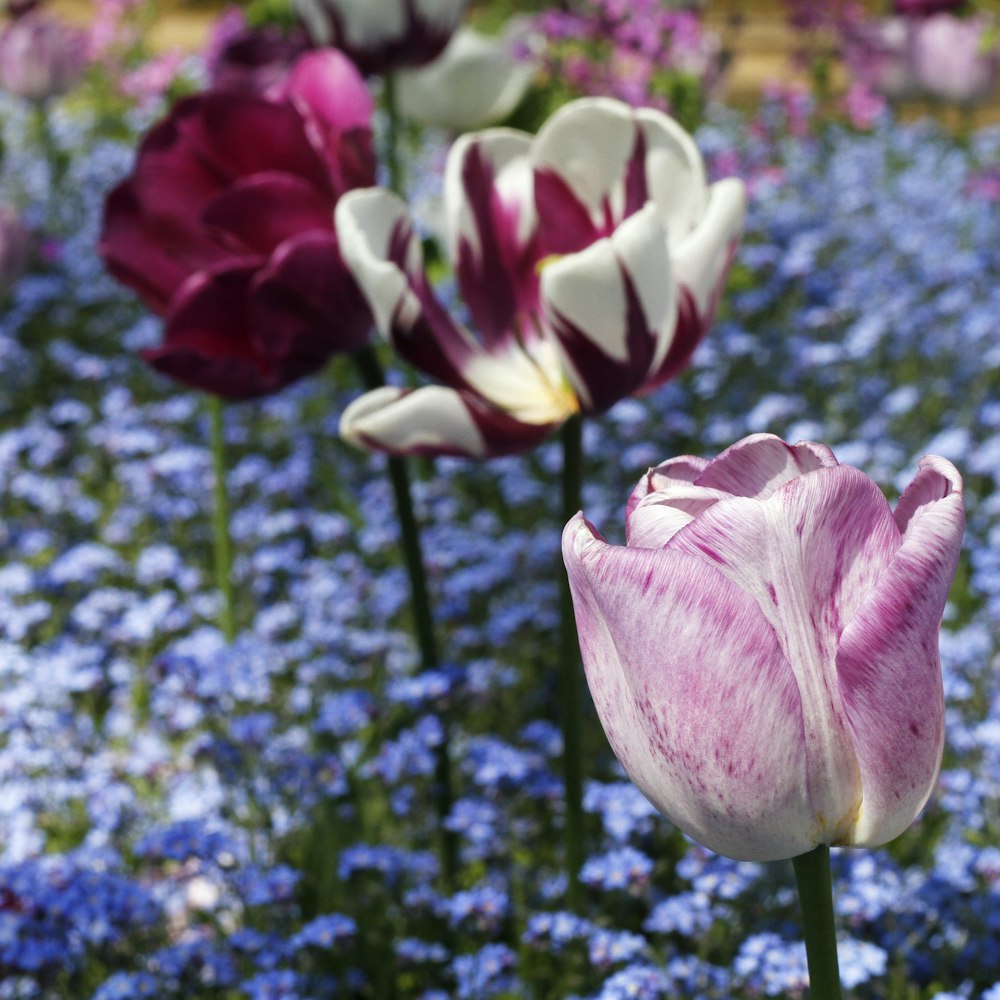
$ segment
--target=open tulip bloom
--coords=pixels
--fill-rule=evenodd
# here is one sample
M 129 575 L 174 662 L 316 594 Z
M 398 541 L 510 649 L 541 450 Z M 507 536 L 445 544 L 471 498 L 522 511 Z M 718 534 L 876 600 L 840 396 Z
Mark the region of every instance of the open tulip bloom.
M 791 446 L 769 434 L 744 438 L 712 461 L 686 456 L 670 460 L 643 477 L 627 503 L 625 547 L 606 543 L 580 513 L 565 526 L 563 545 L 589 687 L 608 739 L 630 777 L 656 807 L 685 832 L 714 851 L 743 861 L 794 858 L 822 845 L 878 846 L 900 835 L 922 809 L 936 781 L 942 755 L 944 714 L 937 633 L 959 554 L 964 524 L 961 477 L 947 460 L 927 455 L 893 510 L 871 479 L 838 461 L 826 446 L 806 442 Z
M 336 224 L 343 256 L 368 300 L 378 327 L 402 356 L 442 384 L 414 390 L 388 387 L 365 394 L 344 412 L 340 433 L 355 444 L 394 454 L 448 454 L 481 457 L 520 452 L 535 446 L 571 415 L 601 413 L 622 398 L 657 387 L 683 368 L 711 321 L 741 230 L 745 208 L 744 186 L 734 178 L 707 185 L 701 158 L 691 137 L 667 115 L 605 99 L 581 99 L 562 108 L 533 136 L 512 129 L 492 129 L 462 137 L 450 151 L 445 173 L 445 237 L 461 296 L 475 333 L 454 318 L 433 293 L 423 269 L 421 243 L 402 200 L 385 189 L 349 192 L 337 205 Z

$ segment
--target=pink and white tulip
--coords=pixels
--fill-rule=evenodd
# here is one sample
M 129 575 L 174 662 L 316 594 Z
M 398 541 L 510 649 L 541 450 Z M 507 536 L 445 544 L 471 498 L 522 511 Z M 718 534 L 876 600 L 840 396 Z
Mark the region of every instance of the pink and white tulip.
M 657 808 L 689 835 L 712 850 L 743 861 L 796 857 L 820 845 L 879 846 L 900 835 L 925 805 L 938 775 L 943 745 L 944 711 L 937 633 L 959 554 L 964 525 L 961 476 L 947 460 L 928 455 L 893 510 L 875 484 L 858 470 L 840 463 L 826 446 L 806 442 L 791 446 L 771 435 L 757 434 L 739 441 L 713 461 L 687 456 L 670 460 L 643 477 L 627 503 L 625 547 L 606 543 L 580 513 L 565 526 L 563 545 L 589 686 L 608 739 L 630 777 Z
M 931 97 L 963 103 L 975 102 L 986 98 L 995 88 L 1000 70 L 1000 53 L 997 49 L 993 24 L 985 17 L 959 18 L 946 13 L 939 13 L 920 22 L 914 29 L 913 56 L 915 76 L 922 90 Z
M 654 388 L 681 370 L 710 323 L 741 231 L 745 208 L 744 186 L 734 178 L 708 186 L 701 158 L 690 136 L 665 114 L 599 98 L 574 101 L 552 116 L 536 137 L 505 128 L 463 136 L 448 154 L 444 195 L 446 240 L 461 296 L 476 333 L 454 319 L 433 293 L 423 268 L 421 243 L 402 200 L 389 192 L 375 189 L 350 193 L 337 205 L 336 224 L 343 256 L 370 304 L 379 330 L 407 360 L 443 384 L 413 390 L 390 387 L 364 396 L 344 411 L 340 433 L 355 444 L 391 453 L 454 454 L 478 457 L 521 452 L 540 442 L 573 413 L 601 413 L 622 398 Z

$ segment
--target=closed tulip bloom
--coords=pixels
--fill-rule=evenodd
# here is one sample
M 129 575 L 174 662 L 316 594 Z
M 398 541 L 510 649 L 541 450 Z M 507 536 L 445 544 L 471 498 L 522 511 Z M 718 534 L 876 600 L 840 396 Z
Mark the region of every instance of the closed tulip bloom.
M 914 72 L 919 86 L 930 96 L 940 99 L 968 103 L 986 99 L 995 88 L 1000 67 L 1000 55 L 997 50 L 994 26 L 984 17 L 961 18 L 942 13 L 922 21 L 915 27 L 913 47 Z
M 315 43 L 334 46 L 349 55 L 364 74 L 383 73 L 424 65 L 440 55 L 463 17 L 468 0 L 294 0 L 294 8 Z
M 333 224 L 334 204 L 349 189 L 374 183 L 371 125 L 372 101 L 354 66 L 341 53 L 326 51 L 302 55 L 273 99 L 250 93 L 210 91 L 183 100 L 143 139 L 133 173 L 108 196 L 100 248 L 111 274 L 137 292 L 154 311 L 165 316 L 164 344 L 143 354 L 152 365 L 182 382 L 235 400 L 268 394 L 321 367 L 336 352 L 355 350 L 367 342 L 372 321 L 365 301 L 342 261 Z
M 403 115 L 414 121 L 459 132 L 481 127 L 506 118 L 523 98 L 537 69 L 536 63 L 528 56 L 525 33 L 516 22 L 501 36 L 491 37 L 469 28 L 460 28 L 439 58 L 424 68 L 400 73 L 398 77 L 399 108 Z
M 0 31 L 0 87 L 23 98 L 34 101 L 40 101 L 63 94 L 73 88 L 79 81 L 85 69 L 86 37 L 83 31 L 32 10 L 22 16 L 16 18 Z
M 711 461 L 687 456 L 673 459 L 644 475 L 627 504 L 625 546 L 607 544 L 580 513 L 565 528 L 563 544 L 588 683 L 608 739 L 633 782 L 673 823 L 710 849 L 738 860 L 771 860 L 802 855 L 820 845 L 879 846 L 900 835 L 924 806 L 937 779 L 943 746 L 944 711 L 938 644 L 939 624 L 958 559 L 964 524 L 961 477 L 948 461 L 931 455 L 921 459 L 916 476 L 892 509 L 873 481 L 817 443 L 786 444 L 770 434 L 745 438 Z
M 411 390 L 389 387 L 362 396 L 342 415 L 341 435 L 358 445 L 392 453 L 452 454 L 479 457 L 519 452 L 536 445 L 573 413 L 598 414 L 629 395 L 654 388 L 682 369 L 710 322 L 741 231 L 746 197 L 740 181 L 727 180 L 708 186 L 694 141 L 667 115 L 605 99 L 584 99 L 565 106 L 534 137 L 512 129 L 494 129 L 461 137 L 448 155 L 444 191 L 446 242 L 473 331 L 454 318 L 435 296 L 423 270 L 421 242 L 400 199 L 383 190 L 352 192 L 339 203 L 335 219 L 344 257 L 368 299 L 378 328 L 406 359 L 443 384 Z

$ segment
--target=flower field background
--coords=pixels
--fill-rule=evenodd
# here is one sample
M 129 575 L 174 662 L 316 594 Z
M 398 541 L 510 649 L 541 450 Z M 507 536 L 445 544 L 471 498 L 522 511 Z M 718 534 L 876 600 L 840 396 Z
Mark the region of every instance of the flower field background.
M 166 380 L 136 356 L 159 341 L 161 323 L 107 275 L 96 249 L 106 193 L 130 171 L 138 138 L 166 108 L 161 98 L 109 116 L 107 101 L 71 94 L 48 103 L 44 125 L 23 101 L 0 94 L 1 193 L 45 239 L 30 269 L 7 289 L 0 319 L 0 1000 L 27 998 L 532 998 L 801 997 L 807 982 L 790 865 L 731 862 L 693 844 L 657 814 L 618 767 L 590 706 L 585 721 L 585 905 L 570 912 L 562 859 L 563 806 L 556 659 L 559 623 L 560 447 L 552 440 L 523 458 L 418 460 L 414 488 L 442 656 L 440 669 L 420 670 L 386 460 L 351 449 L 337 435 L 341 411 L 363 391 L 345 357 L 269 398 L 225 407 L 237 640 L 225 643 L 212 567 L 213 463 L 205 398 Z M 625 496 L 646 469 L 675 454 L 714 454 L 753 431 L 824 442 L 895 495 L 912 477 L 919 456 L 931 452 L 952 460 L 965 475 L 969 530 L 940 639 L 948 724 L 944 768 L 931 802 L 912 829 L 883 850 L 833 853 L 843 983 L 856 997 L 1000 1000 L 1000 187 L 1000 128 L 953 134 L 929 119 L 903 124 L 881 113 L 865 131 L 820 115 L 803 95 L 782 93 L 748 113 L 710 104 L 695 135 L 713 177 L 741 176 L 751 191 L 746 229 L 717 320 L 681 378 L 584 423 L 584 511 L 599 526 L 618 525 Z M 432 216 L 446 139 L 431 130 L 406 155 L 411 202 Z M 382 359 L 398 385 L 412 378 L 386 349 Z M 450 746 L 451 774 L 441 774 L 443 744 Z

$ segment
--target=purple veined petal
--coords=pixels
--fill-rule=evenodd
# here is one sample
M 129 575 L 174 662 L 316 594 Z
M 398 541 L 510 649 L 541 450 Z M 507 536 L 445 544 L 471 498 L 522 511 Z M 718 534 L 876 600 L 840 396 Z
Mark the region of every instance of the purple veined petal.
M 774 628 L 799 685 L 805 728 L 810 797 L 823 824 L 823 842 L 849 842 L 861 802 L 861 779 L 852 735 L 840 693 L 835 660 L 839 635 L 892 560 L 900 544 L 900 536 L 884 496 L 870 479 L 850 466 L 826 466 L 790 479 L 764 500 L 736 496 L 718 502 L 673 536 L 667 548 L 703 558 L 755 599 Z M 712 465 L 698 481 L 701 486 L 712 472 Z
M 533 198 L 533 181 L 529 157 L 531 141 L 527 134 L 509 129 L 494 129 L 460 138 L 450 150 L 445 173 L 444 196 L 448 250 L 455 264 L 459 287 L 474 324 L 487 349 L 506 342 L 515 336 L 514 317 L 519 310 L 533 311 L 536 307 L 538 282 L 532 248 L 536 226 Z
M 910 824 L 927 801 L 936 781 L 942 755 L 944 709 L 938 642 L 940 622 L 959 556 L 964 526 L 961 477 L 947 460 L 931 456 L 922 460 L 917 476 L 895 509 L 898 522 L 903 508 L 904 536 L 894 558 L 843 630 L 837 656 L 840 685 L 862 775 L 864 798 L 852 842 L 862 846 L 877 846 L 894 838 Z
M 800 442 L 792 446 L 770 433 L 757 433 L 748 436 L 735 443 L 710 462 L 697 480 L 697 485 L 722 490 L 737 496 L 765 499 L 791 480 L 816 469 L 838 465 L 836 458 L 827 446 L 813 442 Z
M 633 111 L 627 104 L 607 98 L 584 98 L 567 104 L 548 119 L 539 131 L 532 148 L 535 172 L 542 175 L 553 175 L 561 181 L 565 189 L 585 212 L 594 228 L 594 236 L 604 235 L 626 216 L 629 181 L 635 184 L 634 172 L 629 169 L 641 136 Z M 539 213 L 543 227 L 557 224 L 558 214 L 552 208 L 561 209 L 565 195 L 551 208 L 543 200 L 549 189 L 540 185 L 537 196 Z M 571 251 L 583 248 L 578 244 L 567 249 Z M 631 201 L 638 199 L 633 190 Z M 551 185 L 554 192 L 561 186 Z
M 643 384 L 658 352 L 665 329 L 671 329 L 676 289 L 671 279 L 665 231 L 654 206 L 650 204 L 620 225 L 610 238 L 601 239 L 584 250 L 561 258 L 543 267 L 541 282 L 542 313 L 558 344 L 563 363 L 584 412 L 602 412 Z
M 424 274 L 422 248 L 410 221 L 405 203 L 393 193 L 375 188 L 349 192 L 336 204 L 335 225 L 342 256 L 368 301 L 377 328 L 407 360 L 433 377 L 455 388 L 466 388 L 466 382 L 463 370 L 472 358 L 482 353 L 482 348 L 467 332 L 456 324 L 434 295 Z
M 626 525 L 627 545 L 634 547 L 657 548 L 665 546 L 675 533 L 712 505 L 731 496 L 728 492 L 685 484 L 681 484 L 661 491 L 650 493 L 639 499 L 627 514 Z
M 659 810 L 691 836 L 713 850 L 739 860 L 770 860 L 795 856 L 813 848 L 822 836 L 808 794 L 802 714 L 795 678 L 774 633 L 755 601 L 704 560 L 668 550 L 635 549 L 606 545 L 579 513 L 568 523 L 563 535 L 563 554 L 569 576 L 587 681 L 608 740 L 632 780 Z
M 648 197 L 657 205 L 667 226 L 672 251 L 691 233 L 701 225 L 709 198 L 702 157 L 692 137 L 675 121 L 661 112 L 646 108 L 635 112 L 644 140 Z
M 519 453 L 535 446 L 553 431 L 553 424 L 532 425 L 519 422 L 504 413 L 491 409 L 469 394 L 438 386 L 427 386 L 415 390 L 383 387 L 365 394 L 347 407 L 341 417 L 340 432 L 344 439 L 357 446 L 398 455 L 448 455 L 477 458 Z
M 708 197 L 704 212 L 694 228 L 678 239 L 676 228 L 671 230 L 671 251 L 674 262 L 676 281 L 691 292 L 702 332 L 710 326 L 733 258 L 742 233 L 746 209 L 746 194 L 742 182 L 734 178 L 727 178 L 712 185 L 708 190 Z
M 700 457 L 686 455 L 672 458 L 654 468 L 649 469 L 640 479 L 628 499 L 626 509 L 626 520 L 639 502 L 650 493 L 667 488 L 673 485 L 683 486 L 693 484 L 709 465 L 709 460 Z
M 333 205 L 331 199 L 304 179 L 285 173 L 268 172 L 247 177 L 235 182 L 206 204 L 201 221 L 217 233 L 220 243 L 235 252 L 269 254 L 283 241 L 307 230 L 325 231 L 332 236 L 333 222 Z

